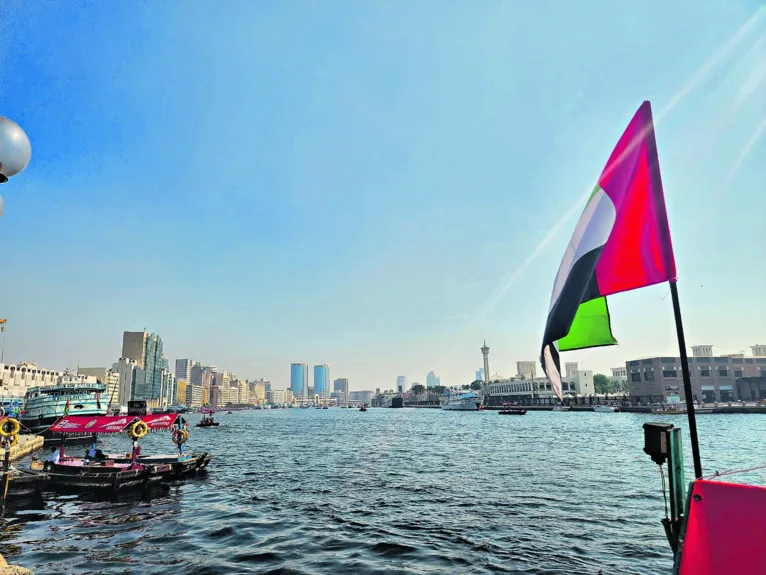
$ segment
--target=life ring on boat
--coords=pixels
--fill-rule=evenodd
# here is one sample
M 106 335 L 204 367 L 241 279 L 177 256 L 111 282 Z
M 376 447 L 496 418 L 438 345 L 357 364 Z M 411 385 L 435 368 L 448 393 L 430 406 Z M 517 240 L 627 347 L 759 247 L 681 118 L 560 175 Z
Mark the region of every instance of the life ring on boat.
M 181 429 L 173 432 L 172 438 L 173 444 L 180 445 L 184 443 L 188 440 L 188 433 L 185 429 Z
M 7 418 L 0 423 L 0 436 L 5 437 L 14 437 L 18 435 L 20 431 L 20 423 L 16 419 L 12 418 Z
M 145 436 L 148 432 L 148 427 L 146 423 L 140 420 L 135 422 L 130 429 L 129 434 L 135 439 L 139 439 Z

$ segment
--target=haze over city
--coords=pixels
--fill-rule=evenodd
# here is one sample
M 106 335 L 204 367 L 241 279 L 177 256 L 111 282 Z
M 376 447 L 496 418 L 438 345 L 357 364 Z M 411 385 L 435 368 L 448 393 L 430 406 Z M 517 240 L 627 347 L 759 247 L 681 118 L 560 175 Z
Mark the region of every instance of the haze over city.
M 417 3 L 402 20 L 398 3 L 248 4 L 205 11 L 201 2 L 186 2 L 183 10 L 157 3 L 87 5 L 15 2 L 0 6 L 1 112 L 24 126 L 33 144 L 33 158 L 23 177 L 3 189 L 7 213 L 0 226 L 4 263 L 1 316 L 7 319 L 4 361 L 30 360 L 50 369 L 79 365 L 111 365 L 119 353 L 124 329 L 161 333 L 169 359 L 193 357 L 248 378 L 268 378 L 277 389 L 289 387 L 289 363 L 329 364 L 333 377 L 349 377 L 351 389 L 392 389 L 399 374 L 425 384 L 426 373 L 436 369 L 447 386 L 468 383 L 483 363 L 479 349 L 486 337 L 492 373 L 513 375 L 517 360 L 537 360 L 554 276 L 577 217 L 621 130 L 643 99 L 652 100 L 688 344 L 713 344 L 718 354 L 745 350 L 764 339 L 764 227 L 766 44 L 764 9 L 753 11 L 757 3 L 689 2 L 625 5 L 603 1 L 582 8 L 560 2 L 555 11 L 532 3 Z M 564 358 L 601 373 L 634 357 L 678 354 L 666 284 L 609 299 L 617 346 L 567 354 Z

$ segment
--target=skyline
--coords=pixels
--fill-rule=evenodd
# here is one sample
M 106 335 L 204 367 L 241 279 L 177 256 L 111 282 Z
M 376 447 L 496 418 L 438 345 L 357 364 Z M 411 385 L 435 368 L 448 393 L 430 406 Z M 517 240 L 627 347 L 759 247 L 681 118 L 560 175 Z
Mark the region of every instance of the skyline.
M 144 4 L 41 6 L 24 3 L 0 6 L 0 64 L 7 74 L 0 86 L 0 113 L 19 123 L 30 137 L 33 153 L 28 169 L 1 189 L 6 203 L 0 231 L 6 274 L 0 316 L 6 319 L 5 359 L 35 361 L 46 368 L 112 364 L 124 328 L 145 325 L 162 336 L 170 359 L 204 356 L 247 379 L 264 377 L 280 390 L 289 388 L 288 363 L 327 364 L 357 389 L 392 388 L 399 374 L 420 382 L 434 369 L 447 385 L 470 382 L 481 361 L 479 348 L 485 336 L 490 347 L 490 372 L 511 375 L 517 361 L 537 361 L 551 286 L 568 238 L 616 139 L 641 101 L 649 98 L 657 111 L 656 130 L 688 345 L 712 343 L 724 354 L 764 341 L 764 222 L 764 119 L 766 10 L 754 3 L 732 6 L 723 1 L 701 6 L 691 2 L 631 7 L 594 2 L 589 7 L 563 6 L 552 16 L 544 7 L 486 4 L 440 9 L 436 2 L 402 7 L 332 3 L 324 9 L 237 4 L 211 15 L 190 1 L 181 8 Z M 634 357 L 679 354 L 666 284 L 610 299 L 616 346 L 562 355 L 602 374 Z

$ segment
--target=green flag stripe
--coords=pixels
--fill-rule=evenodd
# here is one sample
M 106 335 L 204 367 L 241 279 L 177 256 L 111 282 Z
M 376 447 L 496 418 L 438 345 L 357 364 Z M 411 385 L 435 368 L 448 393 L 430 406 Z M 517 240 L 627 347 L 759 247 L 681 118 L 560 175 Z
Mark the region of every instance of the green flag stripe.
M 559 351 L 568 351 L 603 346 L 616 345 L 617 341 L 612 334 L 606 297 L 601 297 L 582 303 L 578 308 L 573 322 L 568 334 L 557 342 Z

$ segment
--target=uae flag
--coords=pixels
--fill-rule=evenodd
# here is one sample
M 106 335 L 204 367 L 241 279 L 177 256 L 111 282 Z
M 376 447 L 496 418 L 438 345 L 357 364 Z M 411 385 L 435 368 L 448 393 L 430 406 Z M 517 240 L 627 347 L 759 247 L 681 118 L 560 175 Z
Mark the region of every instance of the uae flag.
M 541 351 L 541 363 L 556 395 L 562 399 L 559 352 L 617 344 L 612 332 L 606 296 L 676 279 L 676 270 L 663 192 L 650 102 L 646 101 L 639 108 L 614 149 L 582 214 L 562 260 L 554 284 Z

